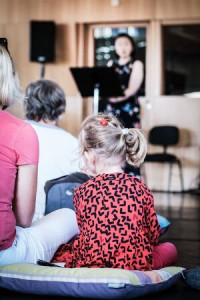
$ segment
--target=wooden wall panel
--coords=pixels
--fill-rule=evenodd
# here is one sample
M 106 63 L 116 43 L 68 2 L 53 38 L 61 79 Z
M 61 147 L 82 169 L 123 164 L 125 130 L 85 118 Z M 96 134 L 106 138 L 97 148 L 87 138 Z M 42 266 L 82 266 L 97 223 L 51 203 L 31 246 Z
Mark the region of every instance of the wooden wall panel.
M 115 21 L 144 20 L 151 19 L 154 14 L 154 4 L 155 0 L 121 0 L 119 7 L 111 7 L 111 0 L 86 0 L 88 1 L 76 0 L 77 8 L 76 12 L 79 19 L 84 22 L 100 22 L 104 21 L 111 22 Z
M 155 18 L 158 19 L 176 19 L 174 20 L 181 19 L 188 19 L 199 18 L 200 16 L 200 1 L 198 0 L 169 0 L 165 1 L 161 0 L 156 0 L 155 5 Z

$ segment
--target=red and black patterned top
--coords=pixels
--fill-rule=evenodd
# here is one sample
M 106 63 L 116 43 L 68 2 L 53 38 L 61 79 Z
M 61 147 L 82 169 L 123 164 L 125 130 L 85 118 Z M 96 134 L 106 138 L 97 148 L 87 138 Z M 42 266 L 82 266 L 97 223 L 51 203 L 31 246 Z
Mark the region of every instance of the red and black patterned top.
M 132 270 L 152 270 L 152 253 L 153 245 L 157 244 L 161 229 L 158 222 L 154 208 L 154 201 L 151 193 L 142 181 L 130 175 L 123 173 L 115 173 L 113 174 L 101 174 L 89 180 L 76 189 L 74 197 L 74 204 L 80 233 L 73 242 L 72 244 L 66 244 L 61 247 L 54 257 L 54 261 L 66 261 L 66 266 L 71 268 L 76 267 L 118 268 Z

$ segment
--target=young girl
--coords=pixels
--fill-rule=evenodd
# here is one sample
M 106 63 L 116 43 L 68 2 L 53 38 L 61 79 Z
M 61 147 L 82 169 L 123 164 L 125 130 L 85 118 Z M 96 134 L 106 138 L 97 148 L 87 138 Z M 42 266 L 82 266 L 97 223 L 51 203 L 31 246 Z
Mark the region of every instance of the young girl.
M 154 206 L 153 197 L 151 193 L 141 180 L 128 174 L 123 173 L 122 169 L 126 161 L 134 166 L 139 166 L 143 161 L 146 154 L 147 147 L 145 138 L 140 129 L 125 129 L 115 117 L 103 114 L 88 117 L 83 123 L 79 138 L 81 153 L 85 163 L 86 168 L 90 174 L 96 174 L 96 176 L 90 179 L 75 190 L 74 199 L 75 210 L 80 233 L 71 244 L 66 244 L 60 248 L 54 258 L 56 262 L 66 261 L 66 267 L 78 267 L 119 268 L 131 270 L 145 270 L 158 269 L 176 262 L 177 256 L 177 252 L 175 246 L 169 243 L 164 243 L 157 246 L 161 229 L 158 223 Z

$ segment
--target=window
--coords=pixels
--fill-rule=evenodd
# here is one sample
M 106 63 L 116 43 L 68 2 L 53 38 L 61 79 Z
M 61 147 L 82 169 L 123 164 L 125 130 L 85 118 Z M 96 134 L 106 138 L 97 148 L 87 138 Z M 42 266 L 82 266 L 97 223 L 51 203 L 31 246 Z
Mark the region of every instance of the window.
M 163 56 L 164 68 L 164 95 L 179 95 L 191 93 L 196 92 L 200 92 L 200 24 L 192 25 L 168 25 L 163 26 L 162 30 L 163 34 L 163 50 L 164 58 Z

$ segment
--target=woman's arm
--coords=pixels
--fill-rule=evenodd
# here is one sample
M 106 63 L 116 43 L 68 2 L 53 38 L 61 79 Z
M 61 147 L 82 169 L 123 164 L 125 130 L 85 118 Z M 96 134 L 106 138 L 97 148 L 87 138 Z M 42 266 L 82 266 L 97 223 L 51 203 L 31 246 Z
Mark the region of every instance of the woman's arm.
M 143 64 L 141 61 L 137 60 L 138 61 L 135 61 L 132 67 L 132 69 L 128 85 L 128 87 L 124 92 L 125 96 L 123 97 L 117 97 L 109 98 L 109 101 L 114 103 L 123 101 L 127 99 L 131 96 L 137 92 L 141 85 L 143 81 L 144 75 L 144 69 Z
M 130 77 L 128 87 L 124 92 L 124 93 L 127 98 L 131 96 L 136 93 L 139 89 L 143 81 L 144 75 L 144 69 L 143 64 L 141 61 L 137 60 L 138 61 L 135 61 L 132 67 L 132 71 Z
M 31 224 L 35 209 L 36 192 L 37 186 L 37 165 L 22 165 L 18 167 L 18 170 L 15 189 L 15 197 L 13 203 L 13 209 L 16 220 L 16 225 L 23 227 L 29 227 Z
M 17 170 L 17 174 L 15 182 L 15 189 L 13 198 L 13 210 L 16 220 L 16 225 L 23 227 L 30 227 L 34 213 L 35 207 L 36 196 L 37 182 L 37 176 L 39 156 L 39 144 L 37 135 L 34 129 L 28 123 L 24 122 L 19 130 L 13 143 L 13 147 L 15 150 L 17 160 L 16 162 Z

